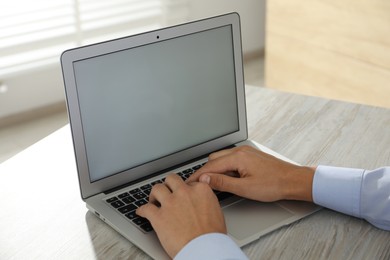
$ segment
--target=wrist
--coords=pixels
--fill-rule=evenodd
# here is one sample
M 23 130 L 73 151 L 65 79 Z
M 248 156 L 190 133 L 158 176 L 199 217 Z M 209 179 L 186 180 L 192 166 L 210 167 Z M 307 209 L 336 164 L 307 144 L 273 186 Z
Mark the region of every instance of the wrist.
M 284 189 L 285 193 L 284 198 L 288 200 L 295 200 L 306 201 L 313 202 L 312 193 L 313 180 L 316 167 L 298 166 L 286 173 L 284 183 L 285 187 Z

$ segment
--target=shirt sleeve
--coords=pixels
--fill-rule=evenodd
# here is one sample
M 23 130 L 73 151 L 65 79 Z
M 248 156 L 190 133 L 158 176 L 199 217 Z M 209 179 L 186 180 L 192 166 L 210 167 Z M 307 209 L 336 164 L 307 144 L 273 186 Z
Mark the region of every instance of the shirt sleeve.
M 247 260 L 247 257 L 230 237 L 224 234 L 220 233 L 211 233 L 203 235 L 196 238 L 191 241 L 175 256 L 174 260 L 196 260 L 200 259 L 227 260 Z
M 341 168 L 319 165 L 316 170 L 313 182 L 313 201 L 317 204 L 339 212 L 357 217 L 363 218 L 375 226 L 382 229 L 390 231 L 390 167 L 385 167 L 370 171 L 362 169 Z

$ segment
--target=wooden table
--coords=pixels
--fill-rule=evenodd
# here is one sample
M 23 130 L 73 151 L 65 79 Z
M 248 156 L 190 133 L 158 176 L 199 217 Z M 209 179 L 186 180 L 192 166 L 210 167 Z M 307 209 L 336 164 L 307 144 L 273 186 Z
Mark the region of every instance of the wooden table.
M 0 165 L 0 259 L 145 259 L 149 257 L 95 216 L 88 212 L 80 197 L 71 137 L 69 126 L 66 126 L 47 137 Z M 248 122 L 250 138 L 286 156 L 299 163 L 308 165 L 327 164 L 339 166 L 360 167 L 370 169 L 390 164 L 390 110 L 317 98 L 285 93 L 263 88 L 247 87 Z M 244 252 L 252 259 L 390 259 L 390 232 L 380 230 L 361 220 L 324 209 L 317 213 L 291 225 L 280 229 L 244 247 Z

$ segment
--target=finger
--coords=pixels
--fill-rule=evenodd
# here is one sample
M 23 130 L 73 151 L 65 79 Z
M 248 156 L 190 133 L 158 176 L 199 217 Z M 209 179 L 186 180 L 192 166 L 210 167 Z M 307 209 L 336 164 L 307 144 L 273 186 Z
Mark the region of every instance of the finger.
M 221 174 L 211 174 L 207 173 L 209 174 L 204 174 L 200 176 L 199 181 L 200 182 L 208 184 L 212 189 L 227 192 L 233 193 L 239 195 L 243 194 L 243 184 L 242 179 L 228 176 Z
M 165 178 L 165 184 L 172 192 L 178 189 L 181 185 L 185 184 L 182 178 L 178 175 L 174 173 L 169 175 Z
M 198 181 L 199 177 L 203 174 L 208 172 L 211 173 L 221 173 L 228 174 L 232 176 L 236 175 L 236 174 L 240 167 L 242 168 L 243 160 L 241 159 L 245 158 L 248 153 L 254 154 L 259 152 L 260 153 L 264 153 L 250 146 L 245 145 L 245 146 L 236 147 L 231 149 L 222 150 L 218 152 L 211 154 L 209 157 L 210 160 L 200 169 L 187 179 L 186 183 L 190 183 L 194 181 Z
M 214 159 L 210 161 L 204 166 L 198 170 L 200 172 L 196 175 L 199 178 L 200 175 L 207 172 L 212 173 L 224 173 L 229 175 L 234 176 L 237 171 L 242 174 L 241 170 L 245 169 L 245 160 L 250 156 L 257 155 L 257 156 L 261 155 L 263 157 L 267 155 L 263 152 L 248 145 L 244 145 L 227 150 L 223 150 L 220 154 L 217 154 Z
M 162 204 L 163 201 L 170 195 L 171 195 L 171 192 L 168 187 L 164 184 L 159 183 L 159 184 L 154 185 L 151 191 L 149 198 L 149 202 L 153 203 L 157 205 Z
M 200 176 L 205 173 L 220 173 L 234 172 L 238 171 L 241 162 L 240 161 L 238 157 L 241 156 L 237 153 L 228 153 L 208 162 L 201 168 L 189 177 L 187 181 L 189 183 L 194 181 L 198 181 Z
M 153 222 L 158 211 L 158 207 L 155 205 L 151 203 L 148 203 L 140 207 L 136 210 L 136 214 L 142 217 L 146 218 L 150 221 Z

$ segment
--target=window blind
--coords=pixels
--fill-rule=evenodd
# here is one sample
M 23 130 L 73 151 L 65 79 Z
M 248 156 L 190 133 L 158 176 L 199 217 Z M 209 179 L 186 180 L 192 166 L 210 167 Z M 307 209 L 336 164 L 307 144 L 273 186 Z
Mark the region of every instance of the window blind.
M 8 75 L 58 63 L 61 52 L 69 48 L 133 34 L 161 27 L 165 25 L 185 21 L 188 10 L 187 0 L 58 0 L 54 1 L 50 0 L 13 0 L 6 4 L 0 4 L 0 77 L 4 78 Z

